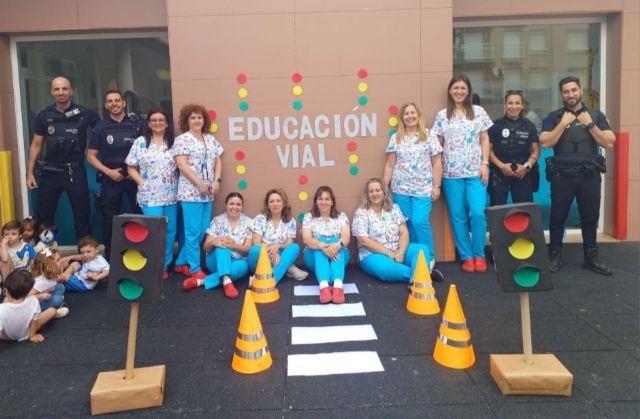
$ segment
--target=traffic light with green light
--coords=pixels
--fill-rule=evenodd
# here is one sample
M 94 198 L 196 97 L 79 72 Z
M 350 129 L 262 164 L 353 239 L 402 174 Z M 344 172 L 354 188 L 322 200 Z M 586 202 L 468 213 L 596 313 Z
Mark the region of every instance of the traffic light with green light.
M 534 203 L 519 203 L 485 208 L 498 281 L 504 292 L 520 292 L 545 291 L 553 289 L 549 268 L 549 264 L 541 220 L 541 213 L 539 205 Z
M 114 216 L 113 223 L 108 295 L 110 299 L 118 301 L 141 302 L 151 302 L 161 299 L 163 291 L 163 272 L 167 222 L 165 217 L 130 214 Z

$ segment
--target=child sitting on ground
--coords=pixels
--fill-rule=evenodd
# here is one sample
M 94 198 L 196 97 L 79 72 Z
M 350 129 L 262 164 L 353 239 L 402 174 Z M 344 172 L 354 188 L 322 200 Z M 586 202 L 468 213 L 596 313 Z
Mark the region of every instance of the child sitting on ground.
M 56 316 L 56 308 L 49 308 L 45 311 L 41 311 L 38 301 L 34 296 L 28 296 L 29 291 L 33 288 L 34 281 L 30 273 L 24 270 L 13 272 L 6 277 L 4 286 L 5 296 L 5 300 L 0 306 L 0 339 L 23 341 L 28 339 L 34 343 L 39 343 L 44 341 L 44 337 L 37 332 L 48 322 Z
M 22 240 L 26 243 L 30 245 L 35 248 L 36 242 L 37 220 L 30 215 L 23 220 L 21 224 L 22 230 Z
M 107 278 L 109 274 L 109 264 L 102 255 L 99 254 L 99 244 L 97 240 L 90 236 L 85 236 L 80 238 L 77 245 L 79 254 L 65 257 L 60 260 L 64 264 L 68 262 L 70 263 L 61 276 L 62 281 L 64 281 L 66 290 L 70 292 L 84 292 L 93 290 L 99 281 Z
M 2 246 L 0 246 L 0 260 L 3 264 L 9 261 L 11 262 L 12 270 L 29 270 L 36 255 L 33 246 L 23 241 L 22 236 L 23 232 L 21 222 L 16 220 L 11 220 L 2 227 Z
M 41 310 L 45 310 L 50 307 L 59 309 L 58 317 L 65 317 L 69 311 L 68 307 L 63 307 L 65 287 L 62 283 L 58 283 L 57 280 L 62 274 L 62 270 L 60 264 L 61 257 L 59 252 L 55 249 L 46 248 L 38 253 L 32 267 L 31 272 L 35 282 L 33 288 L 29 294 L 35 296 L 39 301 Z

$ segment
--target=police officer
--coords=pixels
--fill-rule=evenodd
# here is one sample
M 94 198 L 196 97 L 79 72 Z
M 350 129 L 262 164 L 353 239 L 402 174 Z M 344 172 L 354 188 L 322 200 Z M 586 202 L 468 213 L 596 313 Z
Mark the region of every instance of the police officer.
M 135 139 L 142 135 L 143 121 L 136 116 L 127 116 L 126 111 L 126 102 L 122 93 L 116 90 L 108 90 L 104 96 L 104 105 L 109 114 L 107 118 L 96 126 L 91 132 L 87 154 L 87 160 L 98 172 L 98 179 L 101 185 L 99 204 L 103 217 L 103 235 L 106 255 L 110 254 L 113 215 L 119 215 L 123 196 L 126 195 L 134 212 L 141 213 L 136 201 L 137 186 L 134 181 L 128 178 L 125 160 Z
M 68 195 L 74 218 L 76 238 L 90 234 L 90 211 L 88 186 L 84 161 L 88 128 L 94 128 L 100 121 L 99 115 L 92 110 L 72 102 L 73 89 L 68 79 L 64 77 L 55 77 L 51 83 L 51 94 L 55 100 L 54 104 L 41 111 L 37 116 L 35 122 L 35 131 L 29 151 L 26 185 L 31 189 L 38 188 L 38 198 L 37 217 L 40 222 L 50 225 L 54 224 L 55 213 L 60 196 L 63 191 Z M 34 173 L 37 163 L 42 172 L 38 185 Z
M 581 223 L 584 254 L 584 262 L 583 267 L 603 275 L 612 275 L 611 270 L 599 258 L 596 237 L 601 196 L 601 174 L 606 170 L 604 159 L 599 153 L 599 147 L 613 148 L 615 137 L 604 114 L 596 110 L 587 109 L 582 102 L 580 79 L 571 76 L 562 79 L 559 84 L 564 107 L 550 113 L 543 121 L 540 139 L 541 145 L 546 148 L 554 147 L 554 156 L 547 165 L 547 177 L 551 183 L 550 237 L 549 251 L 550 269 L 554 273 L 560 268 L 562 240 L 564 232 L 564 225 L 572 202 L 576 197 Z
M 540 153 L 539 139 L 535 125 L 529 120 L 522 116 L 524 102 L 522 92 L 509 90 L 505 96 L 504 104 L 505 110 L 505 115 L 495 121 L 493 126 L 488 131 L 491 143 L 492 151 L 490 156 L 491 168 L 489 187 L 491 205 L 499 205 L 506 204 L 508 195 L 511 190 L 512 203 L 533 202 L 533 192 L 537 190 L 539 175 L 537 164 Z

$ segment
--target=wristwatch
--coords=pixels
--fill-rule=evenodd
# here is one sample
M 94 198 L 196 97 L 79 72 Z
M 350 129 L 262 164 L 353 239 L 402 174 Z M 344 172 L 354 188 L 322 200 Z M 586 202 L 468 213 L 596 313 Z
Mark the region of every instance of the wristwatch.
M 594 128 L 595 124 L 592 120 L 591 122 L 589 122 L 586 126 L 587 129 L 592 130 L 590 129 Z
M 532 167 L 530 163 L 528 161 L 524 163 L 524 167 L 528 170 L 526 171 L 530 171 Z

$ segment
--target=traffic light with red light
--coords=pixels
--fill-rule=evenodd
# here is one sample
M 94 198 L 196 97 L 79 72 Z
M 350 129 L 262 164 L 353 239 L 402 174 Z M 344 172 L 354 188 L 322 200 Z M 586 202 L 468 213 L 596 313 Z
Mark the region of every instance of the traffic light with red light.
M 116 216 L 113 220 L 112 240 L 110 260 L 110 269 L 108 295 L 111 300 L 134 302 L 149 302 L 161 299 L 163 291 L 163 271 L 165 250 L 167 222 L 165 217 L 125 214 Z
M 539 205 L 534 203 L 520 203 L 488 207 L 484 210 L 486 212 L 498 282 L 505 292 L 518 292 L 545 291 L 553 289 L 549 268 L 549 264 L 541 220 L 541 213 Z

